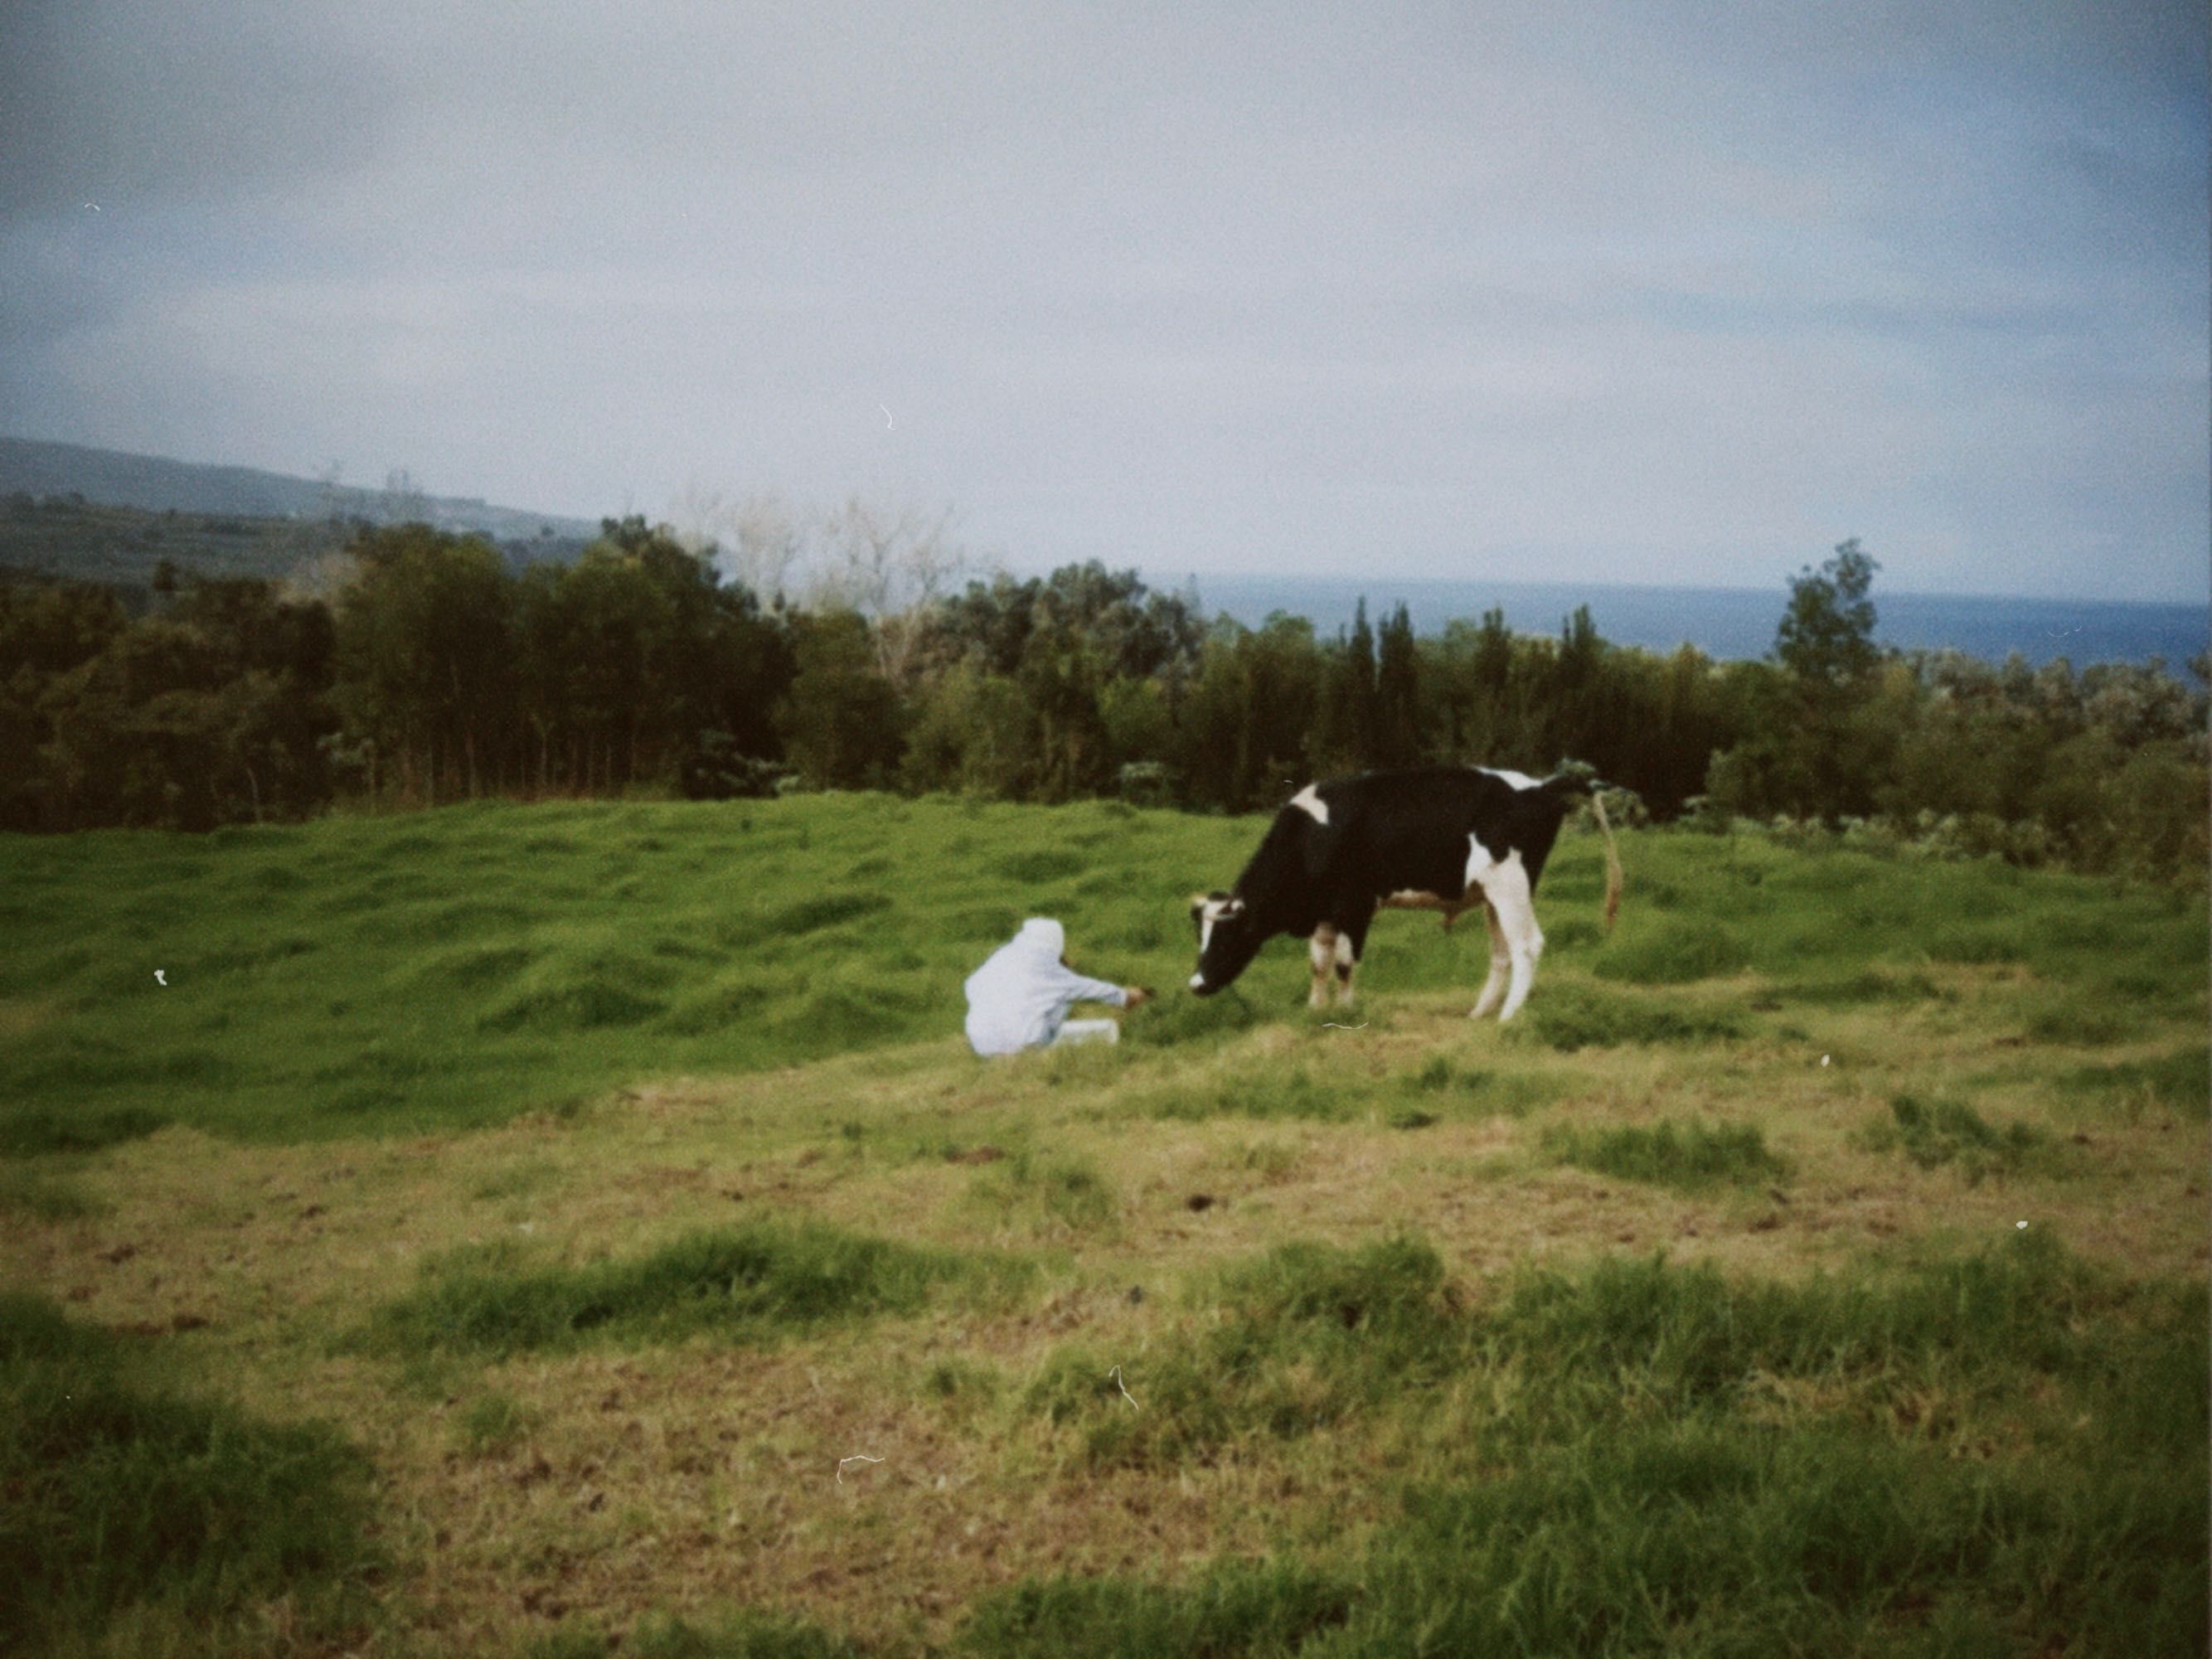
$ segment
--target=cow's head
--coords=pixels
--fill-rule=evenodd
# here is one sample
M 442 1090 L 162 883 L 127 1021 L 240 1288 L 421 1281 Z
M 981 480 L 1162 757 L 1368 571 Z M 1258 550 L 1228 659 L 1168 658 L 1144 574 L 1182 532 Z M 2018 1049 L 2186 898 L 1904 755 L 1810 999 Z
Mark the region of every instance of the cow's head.
M 1198 933 L 1200 953 L 1197 969 L 1188 983 L 1194 994 L 1207 996 L 1233 982 L 1256 955 L 1266 937 L 1249 915 L 1243 898 L 1218 892 L 1193 896 L 1190 912 Z

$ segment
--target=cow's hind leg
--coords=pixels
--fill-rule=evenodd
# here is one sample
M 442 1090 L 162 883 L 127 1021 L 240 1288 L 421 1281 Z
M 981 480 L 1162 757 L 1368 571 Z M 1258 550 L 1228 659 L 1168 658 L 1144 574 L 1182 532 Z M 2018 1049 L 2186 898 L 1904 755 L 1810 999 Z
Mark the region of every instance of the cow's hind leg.
M 1326 1006 L 1331 975 L 1340 957 L 1343 942 L 1334 923 L 1323 922 L 1312 933 L 1310 944 L 1311 981 L 1310 1007 L 1318 1009 Z
M 1353 909 L 1339 917 L 1334 944 L 1334 969 L 1339 1004 L 1348 1008 L 1354 1000 L 1354 976 L 1364 951 L 1364 940 L 1373 916 L 1372 909 Z
M 1492 873 L 1486 881 L 1486 893 L 1496 914 L 1498 924 L 1505 938 L 1510 959 L 1508 991 L 1498 1017 L 1501 1023 L 1510 1019 L 1523 1004 L 1532 986 L 1536 963 L 1545 943 L 1534 916 L 1532 896 L 1527 877 L 1517 858 L 1512 858 Z
M 1485 896 L 1483 905 L 1490 943 L 1490 964 L 1488 975 L 1469 1018 L 1481 1018 L 1494 1012 L 1507 987 L 1510 963 L 1509 943 L 1496 909 Z

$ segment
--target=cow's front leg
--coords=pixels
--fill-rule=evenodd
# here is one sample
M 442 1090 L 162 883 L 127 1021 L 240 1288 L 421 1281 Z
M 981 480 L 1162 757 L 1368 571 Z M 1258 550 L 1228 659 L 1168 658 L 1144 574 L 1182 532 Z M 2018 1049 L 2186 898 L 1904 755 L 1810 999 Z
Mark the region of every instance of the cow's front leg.
M 1510 945 L 1496 909 L 1485 896 L 1483 905 L 1490 943 L 1490 970 L 1469 1018 L 1482 1018 L 1495 1010 L 1506 988 L 1510 964 Z
M 1339 958 L 1340 946 L 1344 944 L 1333 923 L 1324 922 L 1317 927 L 1311 936 L 1310 945 L 1310 959 L 1311 966 L 1311 983 L 1310 1007 L 1318 1009 L 1326 1006 L 1331 974 Z

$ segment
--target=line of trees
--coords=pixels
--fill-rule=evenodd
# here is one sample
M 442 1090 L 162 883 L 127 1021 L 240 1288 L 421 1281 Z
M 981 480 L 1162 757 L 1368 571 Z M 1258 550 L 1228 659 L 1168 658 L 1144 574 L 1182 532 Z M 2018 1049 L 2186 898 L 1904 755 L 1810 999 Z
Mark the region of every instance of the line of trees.
M 1690 646 L 1662 654 L 1608 644 L 1581 609 L 1552 637 L 1512 633 L 1498 610 L 1417 639 L 1404 606 L 1325 638 L 1306 619 L 1279 614 L 1251 629 L 1093 562 L 1022 580 L 1002 574 L 949 592 L 942 521 L 923 530 L 849 507 L 844 530 L 862 576 L 801 606 L 724 579 L 714 555 L 638 518 L 612 520 L 575 562 L 512 572 L 489 543 L 413 525 L 362 530 L 333 598 L 306 598 L 258 581 L 187 580 L 135 620 L 106 590 L 70 585 L 0 586 L 0 826 L 52 831 L 119 823 L 191 829 L 309 814 L 341 798 L 420 805 L 483 796 L 607 795 L 642 787 L 712 798 L 805 787 L 941 790 L 1047 803 L 1100 794 L 1211 811 L 1255 809 L 1315 775 L 1431 762 L 1476 762 L 1542 773 L 1571 756 L 1638 794 L 1655 818 L 1856 820 L 2024 860 L 2200 873 L 2206 854 L 2206 698 L 2156 667 L 1988 665 L 1957 653 L 1887 654 L 1873 643 L 1872 559 L 1853 541 L 1794 580 L 1767 661 L 1715 663 Z M 928 564 L 921 579 L 895 568 L 902 546 Z

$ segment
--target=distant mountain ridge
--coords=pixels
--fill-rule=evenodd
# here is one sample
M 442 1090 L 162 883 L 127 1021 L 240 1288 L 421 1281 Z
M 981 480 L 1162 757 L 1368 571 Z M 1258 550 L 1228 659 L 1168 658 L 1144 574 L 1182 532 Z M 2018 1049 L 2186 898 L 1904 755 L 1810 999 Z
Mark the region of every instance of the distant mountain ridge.
M 250 518 L 404 520 L 427 522 L 448 532 L 476 532 L 505 543 L 549 537 L 563 540 L 589 540 L 600 532 L 598 522 L 489 504 L 481 498 L 430 496 L 405 487 L 378 489 L 349 486 L 240 466 L 198 464 L 82 446 L 0 436 L 0 495 L 84 498 L 85 502 L 157 512 L 173 511 Z

